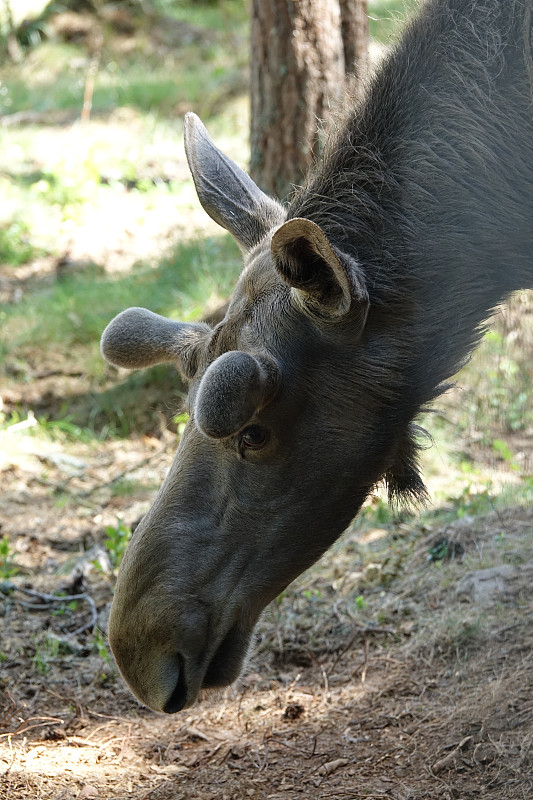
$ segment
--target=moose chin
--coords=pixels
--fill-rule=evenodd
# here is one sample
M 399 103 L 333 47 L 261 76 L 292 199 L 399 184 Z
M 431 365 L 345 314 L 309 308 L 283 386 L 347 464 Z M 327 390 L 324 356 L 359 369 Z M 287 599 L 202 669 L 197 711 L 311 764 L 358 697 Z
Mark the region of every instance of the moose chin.
M 329 139 L 322 157 L 287 206 L 265 195 L 237 165 L 215 147 L 198 117 L 188 114 L 185 123 L 186 153 L 200 202 L 208 214 L 235 237 L 244 255 L 244 267 L 223 321 L 215 327 L 171 321 L 142 308 L 127 309 L 110 322 L 102 337 L 102 354 L 113 364 L 134 369 L 166 361 L 174 362 L 188 385 L 189 418 L 171 468 L 153 504 L 135 532 L 121 566 L 109 626 L 109 639 L 119 668 L 136 697 L 156 711 L 174 712 L 192 704 L 202 688 L 228 685 L 238 676 L 256 623 L 264 607 L 298 575 L 320 557 L 349 524 L 374 486 L 384 481 L 392 498 L 422 500 L 426 494 L 417 463 L 416 415 L 439 394 L 476 345 L 493 308 L 515 290 L 533 287 L 533 101 L 531 36 L 532 0 L 429 0 L 375 74 L 363 98 Z

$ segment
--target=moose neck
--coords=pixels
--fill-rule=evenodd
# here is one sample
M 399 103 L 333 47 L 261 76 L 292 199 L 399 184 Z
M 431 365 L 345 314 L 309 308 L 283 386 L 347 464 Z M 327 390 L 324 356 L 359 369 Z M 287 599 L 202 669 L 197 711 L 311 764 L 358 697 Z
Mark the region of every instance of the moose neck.
M 533 286 L 533 201 L 533 129 L 530 104 L 531 84 L 523 47 L 524 5 L 513 0 L 503 4 L 495 0 L 471 10 L 466 21 L 463 3 L 445 0 L 428 7 L 374 78 L 366 99 L 330 140 L 320 164 L 292 202 L 287 216 L 309 217 L 322 227 L 331 240 L 359 261 L 365 272 L 372 307 L 368 322 L 387 336 L 391 359 L 400 361 L 405 383 L 416 387 L 416 401 L 423 404 L 438 393 L 438 386 L 456 372 L 480 337 L 480 328 L 494 307 L 514 290 Z

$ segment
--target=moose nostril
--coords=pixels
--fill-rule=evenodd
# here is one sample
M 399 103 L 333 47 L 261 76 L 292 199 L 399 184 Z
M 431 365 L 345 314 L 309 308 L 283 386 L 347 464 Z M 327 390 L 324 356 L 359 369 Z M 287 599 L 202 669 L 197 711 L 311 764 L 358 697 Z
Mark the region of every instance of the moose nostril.
M 175 713 L 183 709 L 187 701 L 187 687 L 185 677 L 185 672 L 181 658 L 178 655 L 177 662 L 177 668 L 178 676 L 174 690 L 164 706 L 163 711 L 168 714 Z

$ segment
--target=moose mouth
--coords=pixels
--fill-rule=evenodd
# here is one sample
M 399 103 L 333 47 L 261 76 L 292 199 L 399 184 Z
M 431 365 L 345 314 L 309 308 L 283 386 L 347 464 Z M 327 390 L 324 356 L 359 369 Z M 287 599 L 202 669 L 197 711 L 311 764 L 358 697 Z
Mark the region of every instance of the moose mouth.
M 238 678 L 249 647 L 251 632 L 242 628 L 239 624 L 235 624 L 222 641 L 210 661 L 200 686 L 201 689 L 209 689 L 222 688 L 230 685 Z M 188 687 L 184 659 L 177 655 L 177 668 L 178 676 L 174 690 L 164 706 L 163 711 L 169 714 L 175 713 L 193 704 L 197 697 L 198 691 L 193 696 Z

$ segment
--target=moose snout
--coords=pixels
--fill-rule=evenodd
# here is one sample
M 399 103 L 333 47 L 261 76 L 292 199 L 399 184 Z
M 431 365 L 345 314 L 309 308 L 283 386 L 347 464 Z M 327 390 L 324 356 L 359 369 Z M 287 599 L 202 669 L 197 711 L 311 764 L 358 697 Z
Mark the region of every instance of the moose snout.
M 117 665 L 124 679 L 135 696 L 145 705 L 156 711 L 168 713 L 175 713 L 193 704 L 201 690 L 230 685 L 238 676 L 247 651 L 253 628 L 252 619 L 244 621 L 242 613 L 222 595 L 208 602 L 191 592 L 183 591 L 165 592 L 161 590 L 164 580 L 154 580 L 151 589 L 136 597 L 132 597 L 128 573 L 122 570 L 118 580 L 109 623 L 109 642 Z
M 119 670 L 134 695 L 145 705 L 156 711 L 168 713 L 175 713 L 191 705 L 196 701 L 201 690 L 226 687 L 235 681 L 239 676 L 249 648 L 256 617 L 244 619 L 241 613 L 223 614 L 222 620 L 213 608 L 209 615 L 202 606 L 199 613 L 184 614 L 188 624 L 174 620 L 174 624 L 167 620 L 167 628 L 158 630 L 150 629 L 150 619 L 145 620 L 144 635 L 139 636 L 139 618 L 136 614 L 136 635 L 132 635 L 133 631 L 123 627 L 124 617 L 121 610 L 114 605 L 110 618 L 109 642 Z
M 162 576 L 149 575 L 150 588 L 142 583 L 139 587 L 142 591 L 133 593 L 130 571 L 121 569 L 110 614 L 108 636 L 111 649 L 120 672 L 133 693 L 142 703 L 156 711 L 176 712 L 195 701 L 201 688 L 213 611 L 197 598 L 175 588 L 173 592 Z M 149 573 L 145 565 L 145 574 Z
M 187 688 L 183 657 L 177 652 L 166 652 L 161 648 L 143 648 L 130 637 L 123 638 L 110 628 L 109 641 L 116 663 L 124 679 L 136 697 L 145 705 L 156 711 L 179 711 L 187 704 Z
M 119 670 L 132 692 L 141 702 L 154 710 L 173 713 L 193 704 L 202 690 L 228 686 L 239 676 L 246 655 L 256 621 L 264 605 L 262 593 L 250 591 L 257 558 L 254 547 L 254 536 L 248 536 L 248 546 L 236 555 L 231 531 L 221 528 L 214 481 L 199 482 L 192 466 L 175 462 L 154 504 L 136 529 L 121 563 L 109 621 L 109 642 Z M 205 446 L 206 438 L 189 427 L 182 439 L 182 444 L 188 435 L 196 446 Z M 230 497 L 226 503 L 226 516 L 235 509 Z M 200 514 L 195 508 L 201 491 L 202 507 Z

